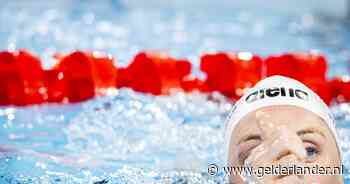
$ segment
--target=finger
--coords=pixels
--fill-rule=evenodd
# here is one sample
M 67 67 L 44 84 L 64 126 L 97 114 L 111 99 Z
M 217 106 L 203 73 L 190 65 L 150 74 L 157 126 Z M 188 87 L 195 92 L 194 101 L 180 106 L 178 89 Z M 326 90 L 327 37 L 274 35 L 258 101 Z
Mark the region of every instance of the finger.
M 295 142 L 291 141 L 285 141 L 284 138 L 278 137 L 274 142 L 269 145 L 265 143 L 263 143 L 251 151 L 250 156 L 246 159 L 245 164 L 249 166 L 262 166 L 280 163 L 281 161 L 286 160 L 291 163 L 302 163 L 306 157 L 306 152 L 301 141 L 296 140 Z
M 284 156 L 288 156 L 290 154 L 295 155 L 299 161 L 303 161 L 306 157 L 306 151 L 305 149 L 302 141 L 298 135 L 290 131 L 288 131 L 286 127 L 282 127 L 284 128 L 281 128 L 279 136 L 273 142 L 270 146 L 271 148 L 271 155 L 275 160 L 279 160 L 280 159 Z

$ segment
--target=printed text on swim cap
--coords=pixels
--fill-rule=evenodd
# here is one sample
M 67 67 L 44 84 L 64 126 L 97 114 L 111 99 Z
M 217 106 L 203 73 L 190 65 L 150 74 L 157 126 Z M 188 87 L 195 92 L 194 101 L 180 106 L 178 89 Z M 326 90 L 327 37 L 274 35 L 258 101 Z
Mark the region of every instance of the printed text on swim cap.
M 267 98 L 282 97 L 290 97 L 299 99 L 304 100 L 308 100 L 309 94 L 306 92 L 300 89 L 287 88 L 287 89 L 284 87 L 274 87 L 272 88 L 260 89 L 249 94 L 245 99 L 245 100 L 247 103 L 251 103 L 261 99 Z

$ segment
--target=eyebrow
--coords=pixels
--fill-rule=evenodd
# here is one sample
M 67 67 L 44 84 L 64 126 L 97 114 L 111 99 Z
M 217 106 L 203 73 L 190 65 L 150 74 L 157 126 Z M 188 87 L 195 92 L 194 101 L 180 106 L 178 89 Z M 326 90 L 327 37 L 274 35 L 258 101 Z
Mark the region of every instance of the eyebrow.
M 256 134 L 252 134 L 250 135 L 244 136 L 243 138 L 239 140 L 238 144 L 242 144 L 240 143 L 246 142 L 252 140 L 261 140 L 262 139 L 260 135 Z
M 306 128 L 308 129 L 301 130 L 297 132 L 297 135 L 300 136 L 307 134 L 318 134 L 325 138 L 326 138 L 325 134 L 319 130 L 315 128 Z

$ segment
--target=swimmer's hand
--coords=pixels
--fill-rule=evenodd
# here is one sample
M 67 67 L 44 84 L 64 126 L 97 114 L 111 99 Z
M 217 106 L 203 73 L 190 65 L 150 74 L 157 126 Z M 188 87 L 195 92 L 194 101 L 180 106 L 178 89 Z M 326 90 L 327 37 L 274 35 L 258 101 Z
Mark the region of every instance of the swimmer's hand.
M 254 168 L 255 172 L 248 180 L 253 180 L 253 183 L 274 184 L 278 183 L 279 184 L 296 184 L 303 183 L 304 176 L 300 175 L 296 175 L 293 173 L 285 174 L 281 175 L 281 173 L 270 173 L 270 167 L 271 169 L 273 164 L 275 167 L 279 166 L 283 166 L 287 167 L 292 165 L 303 166 L 304 161 L 306 157 L 306 152 L 301 141 L 298 137 L 293 138 L 294 135 L 288 135 L 288 131 L 284 131 L 284 127 L 280 127 L 279 131 L 269 132 L 273 134 L 273 136 L 268 136 L 271 137 L 260 144 L 260 145 L 253 149 L 248 158 L 244 162 L 245 166 Z M 259 170 L 259 173 L 256 172 Z M 247 175 L 246 178 L 247 181 Z

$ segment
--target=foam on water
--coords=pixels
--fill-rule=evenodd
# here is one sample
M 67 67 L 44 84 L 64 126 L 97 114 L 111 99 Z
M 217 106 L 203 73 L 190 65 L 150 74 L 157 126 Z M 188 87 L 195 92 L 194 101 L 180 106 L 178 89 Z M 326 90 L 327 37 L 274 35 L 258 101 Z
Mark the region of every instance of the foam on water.
M 205 176 L 208 163 L 221 163 L 223 135 L 222 131 L 224 119 L 231 106 L 221 95 L 213 95 L 211 101 L 206 100 L 209 96 L 197 93 L 189 95 L 181 93 L 177 93 L 171 96 L 157 97 L 135 93 L 129 90 L 121 90 L 117 96 L 100 98 L 74 107 L 68 110 L 64 106 L 47 105 L 31 108 L 13 110 L 3 109 L 2 114 L 2 134 L 4 138 L 1 143 L 4 150 L 2 162 L 2 171 L 7 174 L 1 177 L 20 178 L 24 180 L 42 181 L 54 178 L 61 180 L 69 178 L 69 183 L 84 183 L 106 178 L 106 180 L 124 181 L 128 183 L 143 183 L 158 182 L 162 183 L 167 180 L 172 183 L 178 180 L 188 180 L 197 183 L 207 183 L 214 182 L 215 178 Z M 75 114 L 71 119 L 68 114 Z M 35 118 L 23 119 L 28 116 Z M 34 166 L 35 172 L 31 171 Z M 34 117 L 29 114 L 36 114 Z
M 99 97 L 84 103 L 65 105 L 54 104 L 20 108 L 3 107 L 0 112 L 0 183 L 130 183 L 223 183 L 223 176 L 212 177 L 207 175 L 207 165 L 211 163 L 222 164 L 223 122 L 232 104 L 216 93 L 210 97 L 198 93 L 190 94 L 176 93 L 170 96 L 155 97 L 123 89 L 117 95 L 106 97 Z M 257 9 L 253 11 L 245 10 L 215 11 L 210 14 L 204 9 L 187 12 L 180 9 L 148 10 L 128 9 L 113 1 L 106 4 L 102 3 L 85 2 L 73 3 L 68 0 L 43 5 L 28 1 L 27 4 L 3 2 L 0 8 L 0 50 L 8 49 L 25 48 L 41 56 L 43 65 L 47 68 L 53 65 L 54 61 L 51 57 L 54 52 L 70 52 L 76 49 L 107 51 L 116 56 L 118 65 L 125 66 L 138 51 L 145 49 L 159 49 L 164 50 L 177 57 L 186 57 L 192 60 L 195 76 L 204 77 L 199 71 L 199 57 L 202 53 L 220 50 L 231 51 L 252 51 L 261 55 L 291 51 L 316 49 L 326 54 L 329 60 L 330 67 L 329 76 L 348 74 L 347 61 L 350 57 L 348 23 L 342 19 L 313 14 L 309 12 L 284 15 Z M 350 136 L 350 107 L 347 103 L 333 106 L 333 111 L 337 119 L 345 165 L 349 168 L 350 162 L 349 148 Z

